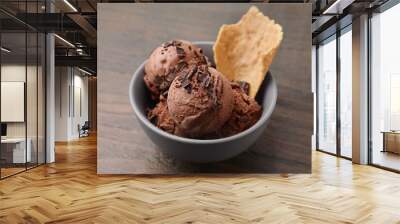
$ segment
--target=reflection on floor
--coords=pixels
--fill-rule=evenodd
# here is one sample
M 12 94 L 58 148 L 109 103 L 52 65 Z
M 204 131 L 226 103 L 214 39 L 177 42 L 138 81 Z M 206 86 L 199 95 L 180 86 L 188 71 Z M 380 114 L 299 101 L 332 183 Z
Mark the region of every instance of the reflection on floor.
M 4 167 L 1 168 L 1 178 L 4 178 L 20 172 L 24 171 L 33 167 L 35 167 L 38 165 L 35 163 L 27 163 L 25 167 L 25 164 L 11 164 L 5 165 L 3 164 Z
M 376 164 L 381 166 L 386 167 L 400 171 L 400 155 L 390 152 L 382 152 L 377 150 L 375 151 L 374 151 L 372 159 L 373 159 L 373 164 Z
M 17 173 L 25 170 L 25 167 L 18 167 L 16 168 L 1 168 L 1 177 L 3 178 Z
M 96 175 L 96 140 L 94 136 L 56 146 L 56 163 L 42 166 L 0 181 L 0 223 L 234 223 L 386 223 L 400 223 L 400 200 L 394 200 L 400 197 L 400 175 L 395 173 L 369 166 L 356 165 L 347 160 L 318 152 L 313 152 L 312 174 L 301 174 L 192 176 L 140 176 L 118 175 Z

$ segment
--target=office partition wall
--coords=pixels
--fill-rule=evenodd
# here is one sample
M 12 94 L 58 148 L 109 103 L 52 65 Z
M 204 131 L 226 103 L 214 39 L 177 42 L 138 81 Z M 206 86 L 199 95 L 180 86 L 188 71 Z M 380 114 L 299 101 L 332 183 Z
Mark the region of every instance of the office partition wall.
M 1 69 L 0 78 L 1 85 L 0 86 L 1 93 L 0 102 L 0 118 L 2 130 L 2 134 L 0 148 L 0 179 L 4 178 L 37 166 L 41 164 L 45 163 L 45 107 L 45 60 L 46 56 L 45 49 L 45 34 L 34 28 L 22 21 L 17 19 L 7 12 L 1 11 L 1 18 L 7 18 L 8 23 L 0 23 L 0 44 L 1 48 L 0 65 Z M 29 13 L 43 12 L 42 1 L 20 1 L 17 6 L 21 12 L 20 16 Z M 8 3 L 2 2 L 0 6 Z
M 349 159 L 352 157 L 352 49 L 352 38 L 351 25 L 349 25 L 338 31 L 333 35 L 319 43 L 316 50 L 317 92 L 316 115 L 317 113 L 317 132 L 316 144 L 317 150 L 340 156 Z

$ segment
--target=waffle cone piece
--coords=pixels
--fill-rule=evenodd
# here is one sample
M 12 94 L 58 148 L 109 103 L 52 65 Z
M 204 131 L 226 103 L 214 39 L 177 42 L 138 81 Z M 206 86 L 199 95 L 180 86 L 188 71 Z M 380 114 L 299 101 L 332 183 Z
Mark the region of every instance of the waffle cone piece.
M 244 81 L 250 84 L 249 96 L 254 99 L 267 73 L 283 37 L 282 27 L 273 20 L 262 14 L 257 7 L 252 6 L 237 24 L 224 25 L 220 28 L 214 48 L 214 59 L 218 70 L 224 74 L 230 81 Z

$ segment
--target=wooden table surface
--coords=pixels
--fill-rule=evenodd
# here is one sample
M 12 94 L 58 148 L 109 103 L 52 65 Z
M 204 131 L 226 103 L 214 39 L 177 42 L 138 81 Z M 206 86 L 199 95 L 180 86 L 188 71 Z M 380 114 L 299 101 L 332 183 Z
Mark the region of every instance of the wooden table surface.
M 313 126 L 313 98 L 311 90 L 311 4 L 240 4 L 224 3 L 184 4 L 99 4 L 98 11 L 98 162 L 98 174 L 148 174 L 219 173 L 302 173 L 311 171 L 311 138 Z M 257 5 L 264 14 L 274 19 L 283 27 L 284 39 L 270 70 L 278 82 L 278 101 L 267 130 L 257 144 L 245 153 L 225 162 L 202 165 L 195 165 L 176 161 L 160 153 L 144 133 L 134 115 L 128 99 L 128 85 L 134 71 L 149 55 L 153 49 L 165 41 L 172 39 L 184 39 L 192 41 L 215 41 L 220 25 L 227 23 L 236 23 L 251 5 Z

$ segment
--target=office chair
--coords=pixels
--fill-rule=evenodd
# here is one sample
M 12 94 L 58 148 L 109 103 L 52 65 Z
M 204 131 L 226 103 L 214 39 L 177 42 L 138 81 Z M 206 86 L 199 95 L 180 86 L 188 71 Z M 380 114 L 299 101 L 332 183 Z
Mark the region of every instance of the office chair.
M 89 126 L 89 121 L 84 121 L 86 122 L 82 125 L 83 126 L 79 128 L 79 127 L 78 125 L 79 131 L 79 138 L 82 137 L 87 137 L 89 134 L 90 124 Z

